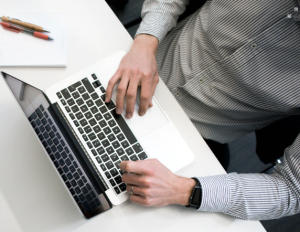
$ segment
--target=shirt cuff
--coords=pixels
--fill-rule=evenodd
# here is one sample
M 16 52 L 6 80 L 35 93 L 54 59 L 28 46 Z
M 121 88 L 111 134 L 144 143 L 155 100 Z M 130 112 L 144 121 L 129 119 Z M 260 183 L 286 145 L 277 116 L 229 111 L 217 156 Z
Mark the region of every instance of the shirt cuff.
M 226 212 L 229 206 L 230 202 L 230 186 L 228 182 L 227 175 L 216 175 L 218 176 L 198 177 L 199 182 L 201 183 L 202 191 L 202 201 L 200 207 L 197 211 L 218 212 Z
M 148 12 L 143 18 L 143 19 L 136 33 L 135 37 L 140 34 L 147 34 L 155 36 L 159 41 L 159 44 L 171 28 L 176 25 L 176 23 L 172 17 L 166 14 L 164 16 L 162 13 L 154 12 Z

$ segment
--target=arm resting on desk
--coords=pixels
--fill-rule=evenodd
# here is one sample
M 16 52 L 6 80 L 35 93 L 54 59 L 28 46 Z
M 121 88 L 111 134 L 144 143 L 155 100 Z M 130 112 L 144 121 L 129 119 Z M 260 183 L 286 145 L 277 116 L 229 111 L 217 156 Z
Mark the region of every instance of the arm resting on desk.
M 300 213 L 300 134 L 293 144 L 285 150 L 284 159 L 282 163 L 277 165 L 273 173 L 269 175 L 265 174 L 242 174 L 230 173 L 232 174 L 198 178 L 202 186 L 202 203 L 198 211 L 222 212 L 241 219 L 262 220 L 273 219 Z

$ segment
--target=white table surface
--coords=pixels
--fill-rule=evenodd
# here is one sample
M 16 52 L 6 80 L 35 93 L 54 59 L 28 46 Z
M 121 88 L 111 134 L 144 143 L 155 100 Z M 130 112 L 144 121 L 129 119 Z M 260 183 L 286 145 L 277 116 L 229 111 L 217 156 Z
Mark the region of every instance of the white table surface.
M 191 209 L 174 205 L 162 208 L 147 208 L 126 202 L 90 220 L 83 219 L 62 183 L 30 126 L 27 120 L 2 78 L 0 78 L 0 129 L 0 144 L 1 148 L 0 159 L 0 231 L 7 232 L 34 231 L 61 231 L 65 232 L 72 231 L 80 232 L 87 231 L 114 231 L 119 230 L 131 232 L 138 231 L 203 231 L 234 231 L 239 232 L 254 231 L 258 232 L 265 231 L 260 222 L 238 220 L 224 214 L 216 213 L 197 212 Z M 68 59 L 67 68 L 0 68 L 0 69 L 14 76 L 43 90 L 57 82 L 87 67 L 101 59 L 119 50 L 128 51 L 132 43 L 132 39 L 104 0 L 0 0 L 1 13 L 14 17 L 14 12 L 22 11 L 41 12 L 66 12 L 68 19 L 67 55 Z M 179 171 L 178 174 L 185 176 L 201 176 L 221 174 L 225 172 L 194 127 L 164 84 L 160 82 L 156 91 L 155 96 L 162 107 L 168 114 L 194 153 L 196 158 L 192 164 Z M 0 35 L 5 31 L 0 28 Z

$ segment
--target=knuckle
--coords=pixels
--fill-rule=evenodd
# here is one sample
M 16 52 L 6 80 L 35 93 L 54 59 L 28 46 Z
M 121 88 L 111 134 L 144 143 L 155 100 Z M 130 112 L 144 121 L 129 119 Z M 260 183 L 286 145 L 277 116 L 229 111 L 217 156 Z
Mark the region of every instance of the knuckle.
M 120 85 L 119 85 L 117 89 L 117 92 L 120 93 L 124 92 L 125 91 L 125 87 Z
M 152 200 L 149 198 L 145 198 L 145 206 L 150 206 L 148 207 L 152 206 Z
M 144 101 L 150 99 L 150 95 L 147 93 L 145 94 L 144 92 L 143 95 L 142 93 L 140 97 L 142 101 L 143 99 Z
M 145 177 L 144 179 L 143 177 L 142 183 L 143 185 L 148 187 L 151 186 L 151 180 L 149 178 Z
M 127 98 L 129 99 L 133 99 L 135 95 L 133 91 L 128 91 L 127 94 Z

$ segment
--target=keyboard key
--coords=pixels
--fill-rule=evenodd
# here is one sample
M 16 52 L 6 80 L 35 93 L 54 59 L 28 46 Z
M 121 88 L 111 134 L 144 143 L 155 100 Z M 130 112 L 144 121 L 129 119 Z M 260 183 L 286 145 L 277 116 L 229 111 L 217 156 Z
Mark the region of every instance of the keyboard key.
M 69 172 L 69 168 L 66 166 L 64 166 L 63 169 L 64 172 L 67 173 Z
M 71 96 L 68 90 L 67 89 L 63 89 L 61 92 L 62 94 L 66 100 L 70 98 Z
M 44 132 L 43 135 L 44 139 L 48 139 L 49 138 L 49 134 L 46 132 Z
M 76 119 L 75 118 L 73 113 L 70 113 L 69 115 L 72 120 Z
M 73 177 L 76 179 L 74 180 L 78 180 L 80 177 L 76 171 L 73 175 Z
M 125 138 L 123 134 L 118 134 L 117 137 L 119 141 L 123 141 Z
M 52 130 L 49 134 L 52 139 L 54 139 L 55 138 L 55 134 Z
M 110 170 L 111 175 L 114 177 L 117 175 L 118 175 L 118 171 L 114 168 L 115 169 Z
M 91 149 L 93 148 L 93 145 L 89 142 L 87 142 L 88 147 Z
M 82 171 L 79 169 L 77 169 L 78 174 L 81 176 L 82 175 Z
M 83 118 L 83 114 L 81 112 L 77 112 L 79 113 L 75 114 L 76 118 L 79 120 Z
M 75 162 L 73 162 L 74 167 L 77 168 L 78 168 L 78 164 Z
M 130 158 L 130 160 L 135 161 L 139 160 L 138 159 L 136 155 L 132 155 Z
M 101 129 L 98 125 L 94 127 L 93 128 L 93 129 L 95 133 L 99 133 L 101 130 Z
M 53 126 L 51 127 L 54 132 L 57 132 L 57 130 L 55 126 Z
M 69 168 L 71 173 L 74 173 L 76 170 L 74 166 L 72 164 Z
M 80 121 L 79 122 L 83 128 L 84 127 L 89 124 L 88 123 L 86 120 L 86 119 L 83 119 Z
M 63 158 L 64 159 L 68 158 L 67 157 L 67 156 L 66 152 L 62 152 L 61 155 Z
M 101 148 L 97 148 L 97 153 L 98 151 L 99 155 L 101 155 L 105 153 L 105 151 L 103 147 L 99 147 Z
M 104 164 L 100 164 L 101 169 L 104 171 L 106 171 L 106 166 Z
M 80 97 L 79 93 L 76 91 L 77 92 L 73 92 L 72 95 L 74 99 L 76 99 Z
M 75 180 L 74 179 L 71 181 L 70 182 L 73 187 L 73 188 L 77 186 L 77 184 Z
M 101 140 L 105 139 L 105 137 L 104 133 L 100 132 L 102 133 L 97 134 L 97 137 Z
M 88 137 L 86 135 L 82 135 L 83 139 L 86 141 L 88 141 Z
M 37 114 L 34 112 L 33 112 L 28 119 L 29 119 L 29 121 L 35 120 L 37 118 Z
M 119 164 L 120 166 L 121 161 L 117 161 L 116 163 L 115 161 L 115 165 L 117 169 L 120 169 Z
M 132 149 L 133 148 L 128 148 L 127 150 L 126 148 L 126 153 L 130 156 L 135 153 L 134 152 Z
M 61 102 L 65 107 L 66 103 L 63 99 L 62 100 L 61 98 Z
M 50 138 L 47 140 L 47 144 L 50 146 L 54 145 L 53 144 L 53 142 Z
M 44 125 L 48 124 L 47 123 L 47 122 L 46 118 L 42 118 L 41 121 L 43 124 Z
M 117 184 L 123 183 L 122 182 L 122 177 L 120 176 L 118 176 L 114 178 Z
M 118 160 L 118 156 L 115 154 L 114 154 L 110 156 L 111 160 L 115 161 L 114 162 Z
M 111 110 L 111 109 L 115 108 L 115 104 L 111 101 L 109 103 L 105 103 L 108 109 Z
M 76 103 L 80 106 L 84 104 L 84 102 L 82 98 L 78 98 L 76 101 Z
M 72 98 L 68 100 L 67 101 L 67 102 L 69 106 L 73 106 L 75 103 L 75 102 Z
M 123 156 L 121 155 L 125 154 L 124 150 L 121 148 L 117 149 L 116 151 L 119 156 Z
M 122 116 L 123 115 L 120 115 L 116 114 L 115 110 L 114 110 L 110 112 L 112 113 L 112 114 L 118 124 L 127 138 L 130 144 L 133 144 L 138 141 L 136 139 L 135 137 L 130 129 Z
M 139 143 L 138 143 L 133 146 L 132 147 L 135 151 L 137 153 L 141 153 L 139 152 L 143 151 L 143 149 Z
M 108 154 L 112 154 L 114 151 L 114 150 L 111 146 L 107 148 L 106 149 L 106 150 Z
M 79 110 L 78 106 L 76 105 L 72 107 L 71 108 L 74 113 L 77 113 Z
M 89 99 L 90 98 L 89 94 L 85 93 L 82 95 L 82 96 L 85 101 Z
M 35 121 L 36 125 L 39 126 L 41 125 L 41 121 L 38 117 Z
M 102 93 L 105 93 L 105 90 L 103 86 L 101 86 L 100 89 Z
M 78 180 L 77 182 L 80 187 L 83 187 L 84 185 L 83 181 L 82 180 Z
M 65 182 L 67 187 L 70 188 L 72 187 L 69 181 L 67 181 Z
M 88 135 L 89 138 L 92 142 L 95 138 L 96 140 L 96 135 L 93 133 L 92 133 Z
M 105 115 L 104 113 L 104 118 L 107 120 L 111 119 L 112 117 L 110 113 L 106 113 Z M 112 127 L 113 127 L 113 126 L 112 125 Z
M 68 89 L 70 92 L 74 92 L 76 89 L 77 88 L 82 85 L 81 84 L 80 82 L 76 82 L 76 83 L 68 87 Z
M 107 126 L 107 123 L 103 120 L 99 122 L 100 126 L 103 128 Z
M 94 156 L 97 156 L 98 155 L 96 151 L 97 150 L 92 149 L 91 151 Z
M 103 163 L 102 162 L 102 161 L 98 155 L 96 158 L 96 159 L 99 164 Z
M 106 139 L 102 141 L 101 142 L 104 147 L 106 147 L 110 145 L 110 144 L 108 140 Z
M 109 156 L 106 154 L 105 154 L 101 156 L 101 158 L 104 163 L 108 161 L 109 160 Z
M 127 148 L 129 145 L 129 144 L 126 140 L 121 143 L 123 148 Z
M 39 127 L 40 133 L 44 133 L 45 131 L 45 127 L 42 125 Z
M 82 128 L 80 127 L 79 126 L 78 130 L 80 133 L 81 134 L 85 133 L 84 132 Z
M 138 156 L 140 159 L 140 160 L 144 160 L 148 158 L 148 157 L 145 152 L 140 153 Z
M 90 107 L 91 107 L 95 104 L 94 103 L 92 100 L 88 100 L 87 102 L 86 100 L 86 104 Z
M 36 128 L 34 129 L 36 133 L 37 134 L 41 133 L 40 132 L 39 128 Z
M 50 125 L 53 125 L 53 123 L 51 119 L 49 117 L 48 122 Z
M 119 185 L 119 189 L 120 188 L 122 192 L 126 191 L 126 185 L 123 183 Z
M 101 145 L 99 141 L 100 140 L 96 140 L 92 142 L 95 148 L 99 147 Z
M 70 166 L 72 164 L 70 159 L 68 157 L 65 161 L 67 166 Z
M 83 86 L 81 86 L 76 90 L 80 91 L 78 92 L 81 93 L 81 94 L 87 91 L 85 89 Z
M 63 147 L 60 145 L 58 145 L 57 148 L 59 152 L 62 152 L 63 151 Z
M 58 92 L 55 94 L 59 97 L 57 98 L 62 98 L 62 95 Z
M 114 167 L 113 163 L 110 161 L 109 161 L 105 164 L 108 170 L 109 169 L 110 169 Z
M 87 119 L 88 119 L 92 118 L 92 114 L 89 112 L 85 113 L 86 120 Z
M 99 98 L 99 95 L 95 92 L 96 93 L 92 93 L 91 96 L 93 100 L 95 100 Z
M 54 154 L 50 155 L 51 160 L 54 161 L 55 160 L 55 156 L 53 155 Z M 58 165 L 57 168 L 59 165 L 58 163 Z
M 114 180 L 112 179 L 109 180 L 111 185 L 114 187 L 116 184 Z
M 128 161 L 130 159 L 125 155 L 119 158 L 123 161 Z
M 84 114 L 88 109 L 89 108 L 85 105 L 84 105 L 80 107 L 81 110 Z
M 65 181 L 67 181 L 67 179 L 66 175 L 62 175 L 62 179 Z
M 103 102 L 99 99 L 95 101 L 96 105 L 99 107 L 103 105 Z
M 70 153 L 69 155 L 69 159 L 72 161 L 74 161 L 74 159 L 72 155 Z
M 120 129 L 117 127 L 115 127 L 111 130 L 113 130 L 114 134 L 116 134 L 120 133 Z
M 78 187 L 76 187 L 75 190 L 76 193 L 79 194 L 81 193 L 81 189 Z
M 91 75 L 95 81 L 97 79 L 97 77 L 94 73 Z
M 108 127 L 104 128 L 103 130 L 106 135 L 111 133 L 111 129 Z
M 103 118 L 101 114 L 99 113 L 95 115 L 94 115 L 97 121 L 101 120 Z
M 89 192 L 87 188 L 85 187 L 83 187 L 82 190 L 83 194 L 87 194 Z
M 76 127 L 79 127 L 80 126 L 77 120 L 75 120 L 73 121 Z
M 68 148 L 66 147 L 64 147 L 66 153 L 69 154 L 70 152 Z
M 105 106 L 101 106 L 103 107 L 100 107 L 100 110 L 102 114 L 106 113 L 107 112 L 107 108 Z
M 90 120 L 89 119 L 89 123 L 92 127 L 96 125 L 97 123 L 95 119 L 94 118 Z
M 90 126 L 86 126 L 84 129 L 84 130 L 88 135 L 91 131 L 92 133 L 92 130 Z
M 65 146 L 65 142 L 62 140 L 60 140 L 61 145 L 64 146 Z
M 67 178 L 70 180 L 74 179 L 73 178 L 73 176 L 70 172 L 67 174 Z
M 93 114 L 95 114 L 99 112 L 99 111 L 96 106 L 94 106 L 90 109 Z
M 108 123 L 111 128 L 115 126 L 116 124 L 117 123 L 113 120 L 110 120 Z
M 81 202 L 85 201 L 85 198 L 83 194 L 81 194 L 80 193 L 79 198 Z
M 90 191 L 92 190 L 89 184 L 86 184 L 87 189 Z
M 87 78 L 83 78 L 85 79 L 81 80 L 83 84 L 89 93 L 91 93 L 95 91 L 94 89 Z
M 114 141 L 116 138 L 114 135 L 115 134 L 111 134 L 107 136 L 110 142 Z
M 120 145 L 118 141 L 114 141 L 112 144 L 112 145 L 116 150 L 119 146 L 120 148 Z
M 115 192 L 118 194 L 120 194 L 121 193 L 118 187 L 114 187 Z
M 108 172 L 109 171 L 105 172 L 106 177 L 108 178 L 106 179 L 110 179 L 111 177 L 110 173 Z

